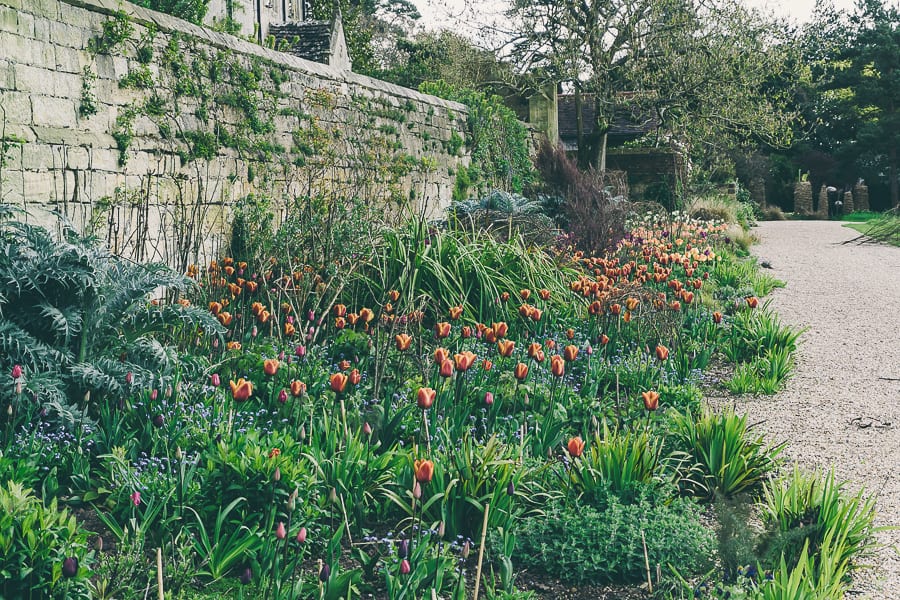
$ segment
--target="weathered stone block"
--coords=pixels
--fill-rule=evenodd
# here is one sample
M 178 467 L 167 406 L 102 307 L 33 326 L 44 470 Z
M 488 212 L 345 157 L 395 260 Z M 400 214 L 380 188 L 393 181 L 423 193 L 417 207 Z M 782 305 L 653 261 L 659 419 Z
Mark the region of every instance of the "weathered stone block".
M 15 71 L 13 63 L 6 60 L 0 59 L 0 90 L 10 90 L 15 89 Z
M 34 36 L 34 16 L 25 12 L 18 12 L 18 34 L 32 39 Z
M 76 102 L 70 99 L 56 98 L 41 96 L 34 96 L 32 99 L 33 120 L 35 125 L 59 127 L 75 127 L 77 123 L 77 109 Z
M 56 0 L 29 0 L 26 2 L 28 11 L 37 16 L 45 17 L 54 20 L 58 19 L 59 13 L 59 2 Z
M 90 158 L 89 149 L 82 147 L 66 147 L 66 165 L 68 169 L 85 170 L 90 166 Z
M 39 172 L 23 170 L 24 196 L 25 203 L 46 203 L 54 198 L 55 182 L 53 173 L 48 171 L 41 171 Z
M 32 143 L 23 145 L 22 164 L 23 168 L 27 170 L 46 170 L 54 167 L 54 158 L 51 146 L 47 144 Z
M 48 43 L 50 42 L 50 34 L 51 24 L 56 21 L 47 18 L 39 17 L 35 17 L 34 26 L 34 39 L 41 42 Z
M 50 40 L 56 45 L 79 49 L 81 49 L 84 37 L 82 29 L 65 23 L 54 21 L 50 27 Z
M 90 62 L 85 52 L 80 51 L 72 48 L 61 46 L 55 46 L 56 71 L 81 75 L 83 71 L 84 66 L 87 66 Z
M 71 98 L 80 98 L 81 94 L 82 81 L 81 76 L 70 73 L 59 72 L 48 69 L 19 64 L 16 67 L 16 78 L 17 90 L 41 95 Z
M 19 31 L 17 11 L 9 7 L 0 6 L 0 30 L 9 32 L 18 33 Z
M 0 117 L 5 116 L 8 123 L 30 125 L 32 121 L 32 107 L 30 98 L 28 94 L 24 93 L 10 91 L 8 92 L 0 92 L 0 106 L 3 110 L 0 113 Z

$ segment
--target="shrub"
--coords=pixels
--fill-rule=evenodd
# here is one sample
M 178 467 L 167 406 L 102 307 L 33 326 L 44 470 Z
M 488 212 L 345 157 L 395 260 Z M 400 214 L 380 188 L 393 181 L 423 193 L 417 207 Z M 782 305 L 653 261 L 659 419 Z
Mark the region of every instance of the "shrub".
M 79 237 L 63 222 L 63 236 L 58 239 L 41 227 L 13 220 L 14 211 L 0 206 L 0 327 L 0 368 L 7 372 L 17 363 L 24 368 L 24 394 L 70 422 L 79 411 L 74 405 L 84 400 L 87 391 L 95 404 L 107 397 L 121 398 L 133 390 L 154 387 L 173 374 L 179 362 L 174 344 L 195 341 L 198 330 L 213 336 L 225 331 L 207 310 L 177 302 L 149 302 L 148 297 L 162 288 L 175 292 L 193 287 L 191 280 L 160 264 L 139 265 L 117 258 L 88 238 Z M 5 400 L 13 390 L 0 389 Z
M 87 550 L 87 533 L 77 525 L 74 516 L 69 515 L 66 510 L 58 510 L 55 498 L 48 507 L 17 483 L 11 481 L 0 487 L 0 577 L 3 581 L 2 590 L 4 597 L 15 598 L 35 597 L 68 599 L 77 598 L 88 598 L 88 567 L 91 557 Z
M 592 171 L 582 171 L 566 154 L 563 148 L 545 142 L 538 151 L 535 163 L 544 183 L 543 193 L 563 198 L 566 221 L 576 247 L 588 253 L 598 256 L 618 243 L 625 235 L 625 221 L 627 214 L 627 193 L 623 191 L 624 184 L 615 184 L 611 173 Z
M 650 565 L 663 564 L 663 570 L 673 569 L 682 574 L 700 573 L 711 565 L 715 545 L 713 532 L 700 523 L 698 506 L 686 499 L 674 499 L 666 503 L 650 496 L 641 496 L 633 503 L 624 503 L 610 493 L 600 507 L 585 505 L 551 506 L 546 509 L 546 516 L 525 519 L 520 528 L 514 557 L 519 567 L 549 574 L 567 583 L 640 581 L 646 576 L 641 532 L 645 535 Z
M 677 414 L 673 417 L 674 435 L 683 450 L 689 454 L 702 469 L 705 481 L 700 483 L 705 492 L 711 495 L 721 494 L 728 497 L 753 489 L 761 483 L 764 476 L 778 464 L 778 456 L 785 446 L 766 446 L 762 435 L 752 436 L 747 425 L 747 416 L 738 416 L 731 409 L 718 413 L 707 410 L 696 419 L 691 413 Z

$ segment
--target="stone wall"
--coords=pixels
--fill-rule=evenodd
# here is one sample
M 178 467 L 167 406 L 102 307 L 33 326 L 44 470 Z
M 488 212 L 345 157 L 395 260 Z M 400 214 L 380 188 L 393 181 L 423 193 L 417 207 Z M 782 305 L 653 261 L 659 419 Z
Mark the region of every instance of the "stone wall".
M 277 203 L 304 196 L 357 197 L 379 207 L 380 214 L 399 216 L 412 210 L 436 217 L 450 200 L 456 168 L 469 162 L 464 154 L 465 106 L 295 57 L 116 0 L 0 0 L 0 137 L 4 154 L 0 174 L 0 201 L 26 207 L 33 216 L 50 209 L 60 211 L 81 228 L 107 240 L 113 250 L 137 260 L 162 260 L 179 267 L 220 251 L 233 203 L 251 194 L 269 196 Z
M 684 177 L 684 159 L 678 154 L 670 150 L 641 148 L 632 149 L 612 148 L 608 150 L 606 166 L 608 170 L 626 172 L 630 200 L 638 201 L 655 201 L 672 208 L 680 184 Z

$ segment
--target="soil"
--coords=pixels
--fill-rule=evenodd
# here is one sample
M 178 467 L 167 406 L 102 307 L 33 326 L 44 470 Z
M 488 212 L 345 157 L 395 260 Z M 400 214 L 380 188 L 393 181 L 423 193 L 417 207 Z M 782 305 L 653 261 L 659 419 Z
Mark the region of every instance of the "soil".
M 900 248 L 877 244 L 844 243 L 860 235 L 837 222 L 817 221 L 764 222 L 754 232 L 762 242 L 752 248 L 755 255 L 772 266 L 771 273 L 787 284 L 772 295 L 772 306 L 787 324 L 807 329 L 799 344 L 796 370 L 783 391 L 773 397 L 744 397 L 736 400 L 737 410 L 745 412 L 776 442 L 788 441 L 786 455 L 800 466 L 827 470 L 833 466 L 838 477 L 847 481 L 847 490 L 863 489 L 877 497 L 877 526 L 900 527 L 900 480 L 897 457 L 900 450 L 900 254 Z M 881 546 L 873 556 L 861 561 L 872 566 L 855 573 L 849 598 L 900 599 L 900 529 L 880 531 L 875 537 Z

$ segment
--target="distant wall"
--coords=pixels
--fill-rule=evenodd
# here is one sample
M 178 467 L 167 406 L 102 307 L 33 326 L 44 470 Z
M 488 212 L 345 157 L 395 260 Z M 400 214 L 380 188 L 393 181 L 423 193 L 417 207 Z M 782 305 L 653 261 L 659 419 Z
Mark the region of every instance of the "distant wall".
M 411 90 L 294 57 L 117 0 L 0 0 L 0 137 L 5 156 L 0 169 L 0 200 L 40 213 L 40 209 L 60 210 L 79 226 L 107 240 L 115 251 L 138 260 L 163 260 L 178 267 L 218 252 L 227 231 L 232 203 L 249 194 L 265 194 L 277 200 L 317 194 L 362 198 L 386 207 L 382 214 L 397 215 L 415 210 L 436 217 L 450 200 L 456 168 L 469 162 L 464 154 L 465 106 Z
M 669 150 L 641 148 L 629 149 L 615 148 L 609 150 L 607 156 L 607 169 L 627 172 L 629 199 L 637 201 L 654 201 L 667 205 L 676 195 L 679 183 L 683 180 L 684 162 L 681 156 Z

